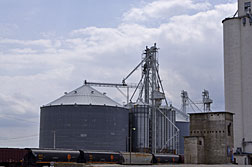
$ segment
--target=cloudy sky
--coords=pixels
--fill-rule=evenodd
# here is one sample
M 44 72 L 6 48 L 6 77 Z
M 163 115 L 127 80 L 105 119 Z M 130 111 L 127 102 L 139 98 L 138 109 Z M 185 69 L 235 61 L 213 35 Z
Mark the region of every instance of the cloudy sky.
M 0 147 L 38 147 L 39 121 L 40 106 L 44 105 L 63 95 L 64 92 L 70 91 L 82 85 L 84 80 L 99 82 L 108 82 L 119 83 L 140 61 L 145 46 L 150 46 L 156 42 L 159 49 L 160 72 L 168 101 L 179 109 L 181 104 L 180 94 L 182 89 L 188 91 L 190 98 L 196 101 L 201 101 L 201 93 L 203 89 L 209 90 L 211 98 L 215 101 L 212 109 L 216 111 L 224 110 L 223 69 L 223 59 L 222 20 L 227 17 L 231 17 L 236 11 L 236 0 L 121 0 L 21 0 L 0 0 L 0 139 Z M 122 102 L 126 100 L 116 90 L 107 94 L 115 99 Z M 139 80 L 140 70 L 128 81 L 135 83 Z

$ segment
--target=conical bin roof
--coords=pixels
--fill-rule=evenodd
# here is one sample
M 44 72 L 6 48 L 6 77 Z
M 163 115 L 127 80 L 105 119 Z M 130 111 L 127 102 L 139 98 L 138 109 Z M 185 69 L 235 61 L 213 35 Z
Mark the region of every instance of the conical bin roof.
M 70 92 L 48 104 L 45 106 L 62 105 L 71 105 L 75 104 L 80 105 L 100 105 L 113 106 L 117 106 L 122 107 L 122 105 L 121 105 L 110 98 L 104 94 L 100 92 L 88 85 L 84 85 Z

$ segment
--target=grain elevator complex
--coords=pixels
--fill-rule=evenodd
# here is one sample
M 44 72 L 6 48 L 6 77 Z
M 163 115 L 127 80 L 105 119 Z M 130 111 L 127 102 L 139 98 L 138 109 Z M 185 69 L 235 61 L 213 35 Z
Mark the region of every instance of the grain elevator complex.
M 156 164 L 157 165 L 176 163 L 195 164 L 225 164 L 252 165 L 252 118 L 252 4 L 252 0 L 238 0 L 238 10 L 230 17 L 226 18 L 222 21 L 223 27 L 224 73 L 225 111 L 211 111 L 211 105 L 213 101 L 210 97 L 208 90 L 204 89 L 202 93 L 202 101 L 197 100 L 196 102 L 189 97 L 189 93 L 185 90 L 181 90 L 181 108 L 177 108 L 167 101 L 167 93 L 164 89 L 159 67 L 159 49 L 155 43 L 150 47 L 146 46 L 142 52 L 140 62 L 118 83 L 104 82 L 92 82 L 85 80 L 83 85 L 69 92 L 65 92 L 62 96 L 51 102 L 40 107 L 40 117 L 39 148 L 0 148 L 0 167 L 38 167 L 69 166 L 74 167 L 95 164 L 148 165 Z M 115 99 L 93 87 L 104 87 L 113 89 L 110 93 L 115 95 Z M 113 90 L 119 92 L 125 98 L 123 104 L 119 103 L 118 99 L 122 100 Z M 134 73 L 139 73 L 138 79 Z M 132 78 L 136 83 L 130 83 Z M 25 139 L 33 136 L 28 136 L 21 139 Z
M 86 80 L 82 86 L 68 93 L 56 100 L 46 105 L 41 107 L 40 134 L 39 147 L 43 149 L 75 149 L 129 152 L 148 153 L 158 157 L 177 154 L 184 155 L 186 163 L 224 164 L 229 163 L 248 164 L 252 164 L 252 132 L 250 129 L 252 126 L 252 109 L 251 105 L 252 97 L 252 9 L 251 11 L 252 0 L 238 0 L 238 10 L 233 17 L 224 19 L 223 21 L 224 39 L 224 71 L 225 93 L 225 112 L 212 112 L 210 106 L 213 101 L 209 97 L 209 93 L 206 89 L 202 93 L 203 98 L 202 102 L 204 110 L 199 113 L 190 113 L 190 121 L 186 108 L 191 101 L 186 91 L 182 91 L 181 95 L 182 99 L 182 108 L 178 109 L 167 102 L 159 71 L 159 64 L 157 55 L 158 49 L 155 43 L 152 47 L 146 47 L 142 55 L 141 61 L 122 81 L 122 83 L 107 83 L 87 82 Z M 119 90 L 126 88 L 126 93 L 127 103 L 123 106 L 102 93 L 93 88 L 94 86 L 105 87 L 113 87 Z M 133 85 L 127 83 L 128 80 L 137 69 L 141 69 L 141 74 L 137 83 Z M 182 121 L 177 119 L 179 117 L 183 118 Z
M 85 80 L 84 85 L 68 93 L 48 104 L 41 107 L 40 132 L 40 136 L 39 147 L 45 149 L 49 148 L 58 149 L 74 149 L 110 151 L 120 151 L 137 152 L 157 154 L 175 154 L 184 150 L 179 147 L 179 128 L 175 125 L 176 117 L 176 111 L 187 117 L 189 116 L 166 102 L 164 91 L 159 73 L 159 67 L 157 55 L 158 49 L 154 43 L 154 46 L 145 48 L 141 62 L 123 79 L 121 84 L 109 83 L 102 83 L 88 82 Z M 90 86 L 110 87 L 114 87 L 120 90 L 124 88 L 128 89 L 127 98 L 127 104 L 123 106 L 103 94 Z M 139 82 L 134 85 L 127 84 L 127 80 L 139 67 L 141 70 L 141 76 Z M 182 133 L 188 133 L 188 124 L 180 124 Z M 129 89 L 133 89 L 131 96 L 129 93 Z

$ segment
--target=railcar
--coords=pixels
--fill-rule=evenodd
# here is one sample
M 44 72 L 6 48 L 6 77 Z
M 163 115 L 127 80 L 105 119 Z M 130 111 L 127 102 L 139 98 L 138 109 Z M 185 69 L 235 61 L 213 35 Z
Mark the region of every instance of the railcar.
M 86 163 L 104 163 L 117 164 L 121 164 L 122 162 L 122 158 L 120 153 L 118 152 L 109 152 L 93 151 L 83 151 L 84 153 L 84 158 Z
M 80 151 L 66 150 L 56 150 L 38 149 L 30 149 L 28 153 L 24 158 L 24 166 L 30 167 L 37 166 L 49 166 L 53 163 L 60 163 L 79 162 L 84 162 L 84 158 L 83 153 L 81 155 Z
M 131 153 L 127 152 L 121 152 L 121 155 L 123 159 L 122 164 L 129 165 L 127 164 L 142 165 L 148 165 L 152 164 L 152 158 L 153 158 L 152 154 L 148 153 L 144 153 L 134 152 Z
M 153 154 L 153 163 L 156 163 L 154 164 L 159 163 L 179 163 L 180 159 L 179 155 L 171 154 Z
M 28 148 L 24 149 L 10 148 L 0 148 L 0 166 L 9 167 L 32 167 L 53 166 L 54 163 L 58 165 L 62 163 L 76 164 L 81 163 L 94 163 L 107 164 L 105 163 L 114 164 L 140 164 L 144 165 L 151 164 L 160 164 L 164 163 L 168 164 L 175 163 L 183 163 L 183 157 L 178 155 L 170 154 L 153 154 L 145 153 L 113 152 L 97 151 L 83 150 L 73 151 L 75 150 L 47 149 L 34 149 Z
M 24 158 L 24 157 L 28 152 L 29 151 L 25 149 L 13 148 L 0 148 L 0 166 L 10 167 L 21 166 L 23 162 Z

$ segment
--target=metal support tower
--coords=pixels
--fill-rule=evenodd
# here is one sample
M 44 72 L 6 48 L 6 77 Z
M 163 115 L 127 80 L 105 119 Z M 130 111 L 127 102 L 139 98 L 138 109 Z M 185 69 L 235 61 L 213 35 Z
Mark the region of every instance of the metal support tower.
M 182 90 L 181 94 L 182 102 L 181 108 L 182 112 L 186 114 L 188 112 L 187 109 L 188 106 L 191 106 L 191 110 L 192 108 L 194 112 L 206 112 L 210 112 L 211 110 L 211 103 L 213 103 L 213 100 L 209 98 L 209 93 L 208 91 L 204 89 L 202 93 L 202 101 L 198 102 L 194 102 L 194 101 L 190 99 L 188 94 L 187 91 L 183 90 Z M 203 111 L 202 110 L 202 104 L 203 106 Z M 178 113 L 181 114 L 182 116 L 182 113 Z M 194 108 L 195 106 L 196 110 Z
M 157 58 L 157 53 L 158 47 L 157 49 L 156 44 L 153 44 L 155 45 L 149 48 L 147 46 L 143 54 L 143 60 L 130 72 L 128 76 L 127 76 L 123 79 L 122 83 L 125 84 L 125 81 L 135 72 L 137 68 L 142 67 L 142 76 L 140 80 L 138 85 L 142 85 L 137 101 L 141 101 L 150 106 L 150 117 L 149 124 L 150 122 L 149 131 L 149 146 L 151 150 L 151 152 L 155 154 L 157 151 L 157 131 L 156 133 L 157 127 L 157 112 L 160 112 L 173 129 L 175 129 L 176 133 L 172 137 L 167 139 L 164 146 L 162 146 L 162 150 L 163 149 L 169 144 L 171 140 L 177 142 L 178 142 L 179 130 L 166 115 L 162 111 L 160 108 L 161 104 L 162 104 L 162 100 L 165 100 L 165 105 L 168 109 L 169 108 L 168 103 L 165 97 L 164 91 L 159 74 L 159 66 Z M 178 148 L 178 144 L 176 142 L 175 147 L 176 151 Z M 135 94 L 135 91 L 130 99 L 130 102 Z
M 145 94 L 145 103 L 150 104 L 151 106 L 151 113 L 150 126 L 151 124 L 149 131 L 150 135 L 149 144 L 151 149 L 153 153 L 156 153 L 156 137 L 157 139 L 156 132 L 156 108 L 160 106 L 161 104 L 158 103 L 158 99 L 159 100 L 157 97 L 154 96 L 158 93 L 160 93 L 159 90 L 159 86 L 157 78 L 158 68 L 157 60 L 156 52 L 157 54 L 157 49 L 156 44 L 149 49 L 147 46 L 144 54 L 146 55 L 146 61 L 144 65 L 143 73 L 145 74 L 144 86 Z M 161 96 L 160 100 L 163 99 L 165 98 Z
M 183 90 L 182 90 L 181 94 L 182 102 L 181 110 L 185 113 L 187 113 L 187 107 L 189 104 L 189 99 L 187 91 Z
M 210 112 L 211 111 L 210 106 L 213 101 L 211 101 L 213 100 L 209 98 L 209 92 L 206 90 L 205 89 L 202 93 L 202 95 L 203 101 L 202 99 L 204 107 L 204 112 Z
M 117 89 L 122 95 L 126 97 L 127 101 L 127 105 L 129 102 L 129 89 L 132 88 L 140 88 L 141 86 L 142 85 L 128 84 L 124 84 L 126 83 L 121 84 L 113 83 L 109 83 L 93 82 L 88 82 L 86 79 L 84 82 L 85 85 L 95 86 L 102 87 L 113 87 L 117 88 Z M 127 88 L 127 92 L 125 96 L 125 93 L 119 88 Z

